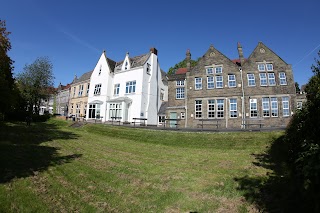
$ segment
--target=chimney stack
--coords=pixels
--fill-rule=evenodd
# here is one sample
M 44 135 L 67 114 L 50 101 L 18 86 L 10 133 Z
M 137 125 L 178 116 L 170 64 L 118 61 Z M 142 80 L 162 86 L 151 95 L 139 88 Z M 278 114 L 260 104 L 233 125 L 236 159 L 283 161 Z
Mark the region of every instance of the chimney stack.
M 191 67 L 191 56 L 190 49 L 187 49 L 186 56 L 187 67 L 187 71 L 190 71 Z
M 154 53 L 156 56 L 158 54 L 158 50 L 156 48 L 152 47 L 151 49 L 150 47 L 150 52 Z
M 239 41 L 237 45 L 239 57 L 241 65 L 244 63 L 244 59 L 242 47 Z

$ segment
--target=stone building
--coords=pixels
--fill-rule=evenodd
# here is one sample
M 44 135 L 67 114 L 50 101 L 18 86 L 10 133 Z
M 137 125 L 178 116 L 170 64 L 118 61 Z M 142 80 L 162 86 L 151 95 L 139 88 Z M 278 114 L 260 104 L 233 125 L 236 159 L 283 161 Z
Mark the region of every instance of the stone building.
M 70 84 L 68 84 L 65 86 L 60 83 L 57 89 L 57 93 L 55 99 L 56 97 L 56 114 L 59 114 L 63 116 L 67 116 L 68 112 L 68 108 L 70 95 Z
M 84 73 L 80 78 L 75 77 L 73 81 L 70 86 L 70 92 L 69 105 L 68 110 L 69 114 L 73 115 L 77 118 L 83 118 L 86 116 L 87 112 L 88 95 L 89 93 L 90 81 L 91 75 L 93 71 L 92 71 Z
M 177 70 L 176 74 L 168 76 L 168 105 L 166 111 L 166 117 L 172 119 L 178 119 L 179 121 L 170 120 L 170 126 L 174 127 L 178 121 L 180 127 L 188 127 L 197 128 L 206 118 L 206 124 L 218 124 L 220 128 L 224 128 L 233 129 L 246 127 L 253 120 L 263 120 L 264 127 L 283 127 L 287 125 L 295 108 L 296 96 L 294 81 L 291 65 L 288 64 L 269 48 L 260 41 L 256 47 L 248 58 L 244 58 L 243 52 L 240 43 L 238 43 L 238 48 L 239 59 L 232 60 L 219 51 L 211 45 L 207 52 L 202 56 L 194 67 L 190 67 L 191 54 L 189 49 L 186 54 L 187 68 Z

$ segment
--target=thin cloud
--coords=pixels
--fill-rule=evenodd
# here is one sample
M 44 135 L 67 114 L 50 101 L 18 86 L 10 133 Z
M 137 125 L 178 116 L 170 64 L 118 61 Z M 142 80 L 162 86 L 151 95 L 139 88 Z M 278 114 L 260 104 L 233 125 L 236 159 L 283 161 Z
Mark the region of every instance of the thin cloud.
M 96 48 L 88 43 L 84 41 L 72 34 L 64 30 L 60 30 L 60 32 L 61 32 L 71 39 L 73 41 L 81 45 L 98 53 L 102 52 Z

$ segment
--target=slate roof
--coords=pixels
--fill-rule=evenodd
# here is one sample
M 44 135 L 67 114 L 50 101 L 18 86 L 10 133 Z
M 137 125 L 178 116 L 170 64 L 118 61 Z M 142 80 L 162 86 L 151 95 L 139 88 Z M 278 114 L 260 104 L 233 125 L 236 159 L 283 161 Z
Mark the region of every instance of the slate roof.
M 145 54 L 133 57 L 134 58 L 128 58 L 130 59 L 131 67 L 132 68 L 138 67 L 144 65 L 147 60 L 149 57 L 151 53 L 146 53 L 148 54 Z M 124 61 L 124 60 L 121 61 L 116 63 L 116 65 L 115 65 L 117 69 L 121 69 L 122 65 Z
M 161 106 L 158 112 L 158 115 L 164 115 L 166 110 L 168 106 L 168 102 L 166 101 L 167 102 L 162 102 Z
M 111 59 L 107 57 L 107 61 L 110 67 L 110 70 L 113 72 L 116 66 L 116 62 Z
M 85 73 L 79 78 L 75 79 L 72 83 L 73 84 L 88 80 L 89 80 L 91 76 L 93 71 L 90 71 Z

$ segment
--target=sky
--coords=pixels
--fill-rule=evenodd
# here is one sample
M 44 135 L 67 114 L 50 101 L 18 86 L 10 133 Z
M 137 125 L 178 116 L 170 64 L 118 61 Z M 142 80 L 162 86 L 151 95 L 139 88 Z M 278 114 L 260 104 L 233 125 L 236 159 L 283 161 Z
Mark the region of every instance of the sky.
M 31 64 L 39 57 L 48 57 L 52 63 L 56 87 L 60 82 L 64 85 L 71 82 L 76 74 L 79 78 L 83 73 L 93 70 L 101 54 L 105 50 L 108 57 L 115 61 L 122 61 L 128 51 L 131 57 L 148 53 L 151 47 L 155 47 L 158 51 L 159 62 L 162 70 L 166 71 L 177 63 L 183 60 L 187 49 L 191 51 L 192 59 L 196 59 L 204 54 L 211 44 L 230 59 L 238 58 L 237 42 L 241 43 L 245 57 L 248 57 L 260 41 L 270 48 L 284 60 L 293 66 L 294 80 L 301 85 L 306 84 L 313 74 L 310 68 L 320 49 L 320 22 L 319 16 L 320 0 L 293 0 L 289 1 L 279 0 L 259 1 L 236 1 L 232 0 L 224 1 L 199 0 L 195 1 L 186 0 L 136 1 L 126 0 L 110 1 L 106 0 L 102 1 L 94 0 L 87 1 L 61 0 L 50 1 L 36 0 L 6 0 L 0 3 L 0 19 L 6 21 L 7 30 L 11 32 L 10 39 L 12 47 L 9 55 L 14 62 L 14 75 L 22 72 L 26 64 Z

